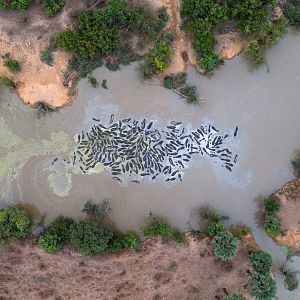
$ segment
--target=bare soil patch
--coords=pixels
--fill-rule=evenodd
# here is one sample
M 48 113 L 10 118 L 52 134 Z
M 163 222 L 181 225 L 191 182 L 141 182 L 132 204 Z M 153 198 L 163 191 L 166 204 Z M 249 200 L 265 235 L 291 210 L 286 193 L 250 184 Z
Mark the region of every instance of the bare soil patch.
M 242 244 L 236 257 L 228 262 L 224 262 L 214 256 L 213 251 L 208 238 L 196 239 L 188 235 L 187 243 L 179 244 L 173 241 L 164 243 L 155 238 L 144 241 L 137 250 L 130 250 L 114 254 L 104 254 L 97 257 L 85 257 L 68 248 L 55 254 L 48 254 L 31 245 L 28 241 L 19 242 L 6 248 L 0 255 L 0 299 L 7 299 L 203 299 L 207 300 L 224 299 L 226 292 L 231 294 L 236 293 L 245 295 L 246 299 L 252 299 L 247 293 L 249 276 L 246 270 L 251 269 L 247 257 L 250 245 Z

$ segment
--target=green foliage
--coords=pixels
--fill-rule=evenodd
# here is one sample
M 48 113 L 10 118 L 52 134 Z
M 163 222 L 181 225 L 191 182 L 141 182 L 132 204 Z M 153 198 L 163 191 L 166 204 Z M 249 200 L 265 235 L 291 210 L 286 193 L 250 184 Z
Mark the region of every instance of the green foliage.
M 179 91 L 181 94 L 188 102 L 193 103 L 198 101 L 199 99 L 197 91 L 197 87 L 196 86 L 192 86 L 186 85 L 185 86 L 180 88 Z
M 139 73 L 142 78 L 145 79 L 149 79 L 155 75 L 164 72 L 168 66 L 170 62 L 171 56 L 173 54 L 173 50 L 171 48 L 169 44 L 162 40 L 160 40 L 150 52 L 146 55 L 145 60 L 138 68 Z
M 236 238 L 228 231 L 222 231 L 215 235 L 212 240 L 211 243 L 214 249 L 214 254 L 218 257 L 225 261 L 228 260 L 232 259 L 237 254 L 238 248 L 238 242 Z
M 261 250 L 259 250 L 252 252 L 250 255 L 250 262 L 255 272 L 259 273 L 260 274 L 265 275 L 269 274 L 272 266 L 272 258 L 270 254 L 266 252 Z
M 97 255 L 104 251 L 108 250 L 110 240 L 114 237 L 114 233 L 110 230 L 103 227 L 97 223 L 92 221 L 80 221 L 79 223 L 72 226 L 71 233 L 71 243 L 75 248 L 81 252 L 86 255 Z
M 300 157 L 297 157 L 293 159 L 291 163 L 292 163 L 293 168 L 297 176 L 300 177 Z
M 284 284 L 286 288 L 290 291 L 294 291 L 294 290 L 298 289 L 299 283 L 297 276 L 297 272 L 290 271 L 286 271 L 284 274 Z
M 294 1 L 289 1 L 284 7 L 284 11 L 283 11 L 285 16 L 289 21 L 290 24 L 295 26 L 300 27 L 300 5 Z
M 30 232 L 31 221 L 29 215 L 26 210 L 16 208 L 16 207 L 11 206 L 9 207 L 0 209 L 0 241 L 9 241 L 28 236 Z
M 260 31 L 261 27 L 263 23 L 267 22 L 267 18 L 272 7 L 274 1 L 272 0 L 230 0 L 229 2 L 230 12 L 231 16 L 239 21 L 238 25 L 244 35 L 249 36 L 259 31 Z
M 21 66 L 19 62 L 15 59 L 8 57 L 9 58 L 5 58 L 4 61 L 3 65 L 8 69 L 13 72 L 16 72 L 21 70 Z
M 223 60 L 221 60 L 218 54 L 214 52 L 212 52 L 205 54 L 200 60 L 200 66 L 205 72 L 209 72 L 217 66 L 223 63 Z
M 151 215 L 150 216 L 150 221 L 148 225 L 143 227 L 142 227 L 144 235 L 147 237 L 156 236 L 160 236 L 164 241 L 167 240 L 173 239 L 177 241 L 178 242 L 182 242 L 184 239 L 183 234 L 178 231 L 175 229 L 168 223 L 155 216 Z
M 179 74 L 170 76 L 166 76 L 163 83 L 164 87 L 165 87 L 169 89 L 177 89 L 182 86 L 186 84 L 186 81 L 187 77 L 186 73 L 181 73 L 183 74 Z
M 163 37 L 163 40 L 168 43 L 170 43 L 174 41 L 175 37 L 173 32 L 166 32 Z
M 30 0 L 0 0 L 0 9 L 10 8 L 22 11 L 26 10 L 29 4 Z
M 54 61 L 54 59 L 52 53 L 52 52 L 47 49 L 43 51 L 42 50 L 40 57 L 41 61 L 50 66 L 52 66 Z
M 134 34 L 145 40 L 156 38 L 159 33 L 165 26 L 167 19 L 166 9 L 161 9 L 154 13 L 145 3 L 133 5 L 124 0 L 108 0 L 107 5 L 102 8 L 91 11 L 85 11 L 80 14 L 78 18 L 78 32 L 76 34 L 70 30 L 61 32 L 57 38 L 59 47 L 68 52 L 76 53 L 83 57 L 94 59 L 112 54 L 121 47 L 124 41 Z
M 278 201 L 273 198 L 269 198 L 265 200 L 264 203 L 265 212 L 269 214 L 274 214 L 278 212 L 279 212 L 280 208 L 280 203 Z
M 55 42 L 57 46 L 67 52 L 72 53 L 76 52 L 78 48 L 78 38 L 77 36 L 70 28 L 66 28 L 58 33 L 55 39 Z
M 281 235 L 282 234 L 279 221 L 276 217 L 272 215 L 266 214 L 264 218 L 263 225 L 263 227 L 266 233 L 271 237 L 276 237 Z
M 88 216 L 88 218 L 99 223 L 101 223 L 106 216 L 108 216 L 111 210 L 111 207 L 108 200 L 104 200 L 99 204 L 94 204 L 90 201 L 88 201 L 86 202 L 82 211 L 84 213 Z M 96 81 L 96 85 L 98 85 L 97 79 Z
M 96 88 L 100 85 L 99 84 L 97 80 L 94 76 L 90 76 L 89 75 L 88 80 L 92 87 Z
M 254 272 L 249 282 L 250 288 L 249 294 L 254 297 L 258 300 L 273 300 L 276 294 L 276 284 L 269 274 L 260 274 L 256 272 Z
M 212 222 L 208 227 L 206 231 L 207 235 L 212 238 L 223 233 L 223 232 L 227 232 L 228 230 L 223 223 L 222 223 L 218 221 L 216 222 Z
M 12 81 L 14 80 L 6 76 L 5 76 L 1 78 L 0 79 L 0 83 L 4 85 L 5 87 L 10 88 L 15 88 L 15 86 L 16 86 L 14 81 Z
M 235 294 L 233 295 L 227 296 L 223 299 L 226 300 L 245 300 L 245 297 L 243 295 L 239 295 Z
M 243 237 L 251 233 L 252 231 L 250 227 L 244 226 L 239 226 L 233 231 L 235 232 L 232 232 L 235 237 L 239 240 Z
M 262 46 L 260 45 L 258 40 L 255 39 L 251 41 L 247 47 L 246 46 L 245 52 L 255 63 L 258 66 L 262 65 L 266 63 L 266 58 L 263 53 L 264 50 Z
M 84 78 L 85 77 L 96 68 L 101 66 L 103 64 L 102 63 L 101 59 L 91 59 L 83 56 L 79 54 L 75 54 L 68 62 L 68 67 L 72 70 L 76 71 L 80 76 Z
M 126 235 L 123 238 L 123 244 L 125 248 L 128 248 L 133 249 L 137 248 L 140 242 L 139 238 L 138 237 L 138 236 L 133 233 L 130 233 Z
M 45 10 L 46 15 L 50 17 L 54 15 L 62 8 L 64 4 L 64 0 L 40 0 L 40 2 L 44 8 Z
M 48 225 L 39 239 L 39 244 L 40 248 L 48 252 L 54 252 L 62 248 L 62 246 L 68 242 L 70 238 L 71 231 L 71 227 L 74 223 L 75 222 L 71 219 L 60 216 L 54 221 Z

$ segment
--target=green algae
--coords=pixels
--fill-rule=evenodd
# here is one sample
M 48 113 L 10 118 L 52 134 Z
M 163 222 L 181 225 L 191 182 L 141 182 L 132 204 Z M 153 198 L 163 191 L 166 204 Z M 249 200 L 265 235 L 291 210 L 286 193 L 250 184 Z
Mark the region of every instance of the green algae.
M 8 185 L 19 176 L 22 169 L 31 158 L 39 156 L 51 155 L 55 155 L 69 152 L 72 144 L 70 137 L 62 131 L 55 132 L 51 133 L 50 140 L 36 140 L 32 138 L 26 140 L 19 137 L 8 127 L 3 118 L 0 118 L 0 156 L 1 160 L 0 169 L 0 180 Z

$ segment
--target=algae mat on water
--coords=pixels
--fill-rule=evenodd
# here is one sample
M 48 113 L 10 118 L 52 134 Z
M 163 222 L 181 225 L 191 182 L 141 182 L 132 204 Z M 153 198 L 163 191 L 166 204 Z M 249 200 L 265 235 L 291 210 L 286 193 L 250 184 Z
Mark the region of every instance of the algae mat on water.
M 68 135 L 62 131 L 55 132 L 51 133 L 50 140 L 36 140 L 32 138 L 25 140 L 15 134 L 6 123 L 4 119 L 0 117 L 0 155 L 1 159 L 0 170 L 0 181 L 3 188 L 2 195 L 3 196 L 10 190 L 12 182 L 19 176 L 21 171 L 27 162 L 32 158 L 37 156 L 54 155 L 62 153 L 66 153 L 70 150 L 72 143 Z

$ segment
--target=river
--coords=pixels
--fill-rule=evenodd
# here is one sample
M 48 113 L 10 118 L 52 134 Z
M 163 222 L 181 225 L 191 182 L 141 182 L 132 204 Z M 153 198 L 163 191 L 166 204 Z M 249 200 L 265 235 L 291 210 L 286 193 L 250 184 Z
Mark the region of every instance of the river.
M 104 68 L 98 69 L 93 73 L 99 82 L 106 78 L 108 89 L 90 87 L 86 79 L 79 82 L 78 93 L 72 105 L 45 117 L 38 118 L 36 112 L 22 103 L 16 95 L 0 90 L 0 154 L 1 158 L 0 173 L 0 197 L 2 206 L 22 202 L 34 205 L 50 220 L 61 214 L 79 219 L 82 215 L 80 211 L 87 200 L 98 203 L 107 198 L 112 206 L 111 220 L 122 230 L 138 230 L 150 211 L 167 218 L 173 225 L 182 230 L 198 227 L 198 208 L 208 205 L 221 214 L 229 216 L 231 223 L 243 223 L 251 227 L 259 244 L 279 261 L 283 259 L 282 253 L 257 225 L 256 216 L 259 200 L 273 192 L 293 177 L 290 161 L 293 155 L 300 147 L 299 133 L 300 129 L 300 89 L 300 35 L 292 32 L 267 54 L 269 68 L 253 69 L 242 55 L 226 63 L 210 77 L 199 76 L 193 69 L 189 69 L 188 82 L 197 86 L 204 101 L 198 104 L 189 104 L 172 92 L 159 86 L 156 81 L 144 82 L 137 81 L 136 65 L 132 65 L 119 72 L 111 72 Z M 84 174 L 76 168 L 68 167 L 63 159 L 68 160 L 75 144 L 75 136 L 83 130 L 88 132 L 95 123 L 92 118 L 100 119 L 108 125 L 112 113 L 116 121 L 125 118 L 154 120 L 157 128 L 162 132 L 171 120 L 180 121 L 187 128 L 198 128 L 202 125 L 211 124 L 223 133 L 232 135 L 238 126 L 238 136 L 229 140 L 227 145 L 231 151 L 238 154 L 237 162 L 230 172 L 209 156 L 194 155 L 183 172 L 183 181 L 144 180 L 139 184 L 129 182 L 121 183 L 112 179 L 111 171 L 100 168 L 93 174 Z M 278 292 L 279 299 L 299 299 L 299 292 L 289 293 L 281 287 Z

